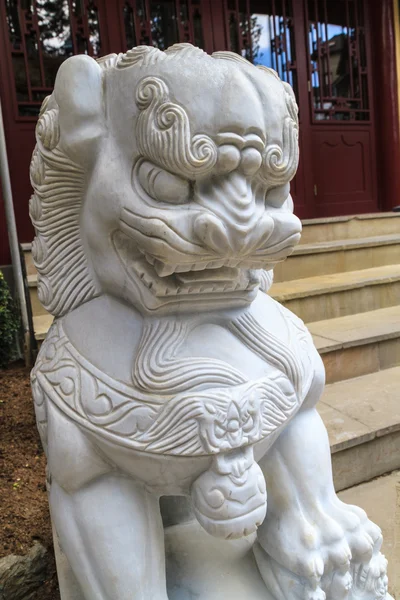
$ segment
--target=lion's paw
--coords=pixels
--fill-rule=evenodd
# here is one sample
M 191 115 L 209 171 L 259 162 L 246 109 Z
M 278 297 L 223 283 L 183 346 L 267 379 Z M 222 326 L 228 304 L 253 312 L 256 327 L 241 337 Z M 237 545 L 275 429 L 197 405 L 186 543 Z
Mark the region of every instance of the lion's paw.
M 375 524 L 369 520 L 365 512 L 359 507 L 345 504 L 335 497 L 331 505 L 330 512 L 331 516 L 339 523 L 343 529 L 351 551 L 353 563 L 368 563 L 371 559 L 374 553 L 379 552 L 382 544 L 382 533 L 380 528 Z
M 260 543 L 268 553 L 278 562 L 300 577 L 305 577 L 312 585 L 320 581 L 326 569 L 330 571 L 337 569 L 349 568 L 352 557 L 352 552 L 347 539 L 345 529 L 322 508 L 317 508 L 308 518 L 295 509 L 286 511 L 277 518 L 267 518 L 262 526 L 258 536 Z
M 345 600 L 351 597 L 362 600 L 373 600 L 385 598 L 384 590 L 387 580 L 382 561 L 377 559 L 382 542 L 382 536 L 380 528 L 370 521 L 363 509 L 342 503 L 336 496 L 323 503 L 315 502 L 312 512 L 300 511 L 295 508 L 287 510 L 278 515 L 272 515 L 266 519 L 259 532 L 259 541 L 265 552 L 277 562 L 306 582 L 305 589 L 309 590 L 307 600 L 319 600 L 326 595 L 327 600 Z M 369 587 L 374 586 L 376 598 L 368 595 L 370 591 L 355 595 L 362 585 Z

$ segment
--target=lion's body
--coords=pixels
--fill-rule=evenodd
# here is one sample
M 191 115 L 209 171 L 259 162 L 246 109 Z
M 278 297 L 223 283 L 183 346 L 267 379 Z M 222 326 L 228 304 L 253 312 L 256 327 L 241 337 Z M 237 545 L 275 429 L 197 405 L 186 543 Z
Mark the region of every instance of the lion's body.
M 137 362 L 144 319 L 133 311 L 121 313 L 110 298 L 107 302 L 108 318 L 94 332 L 92 326 L 82 335 L 89 322 L 86 317 L 90 314 L 92 319 L 102 312 L 102 300 L 97 298 L 69 316 L 57 320 L 42 347 L 33 374 L 35 382 L 34 395 L 39 401 L 46 395 L 46 406 L 54 406 L 69 419 L 75 422 L 82 435 L 86 435 L 110 463 L 115 465 L 123 472 L 142 481 L 156 494 L 187 494 L 198 475 L 207 470 L 214 455 L 219 449 L 207 450 L 202 443 L 199 422 L 192 440 L 192 448 L 187 450 L 182 443 L 186 433 L 180 421 L 178 435 L 171 439 L 172 430 L 171 405 L 181 400 L 170 393 L 146 398 L 141 389 L 132 384 L 132 366 Z M 173 355 L 176 360 L 188 357 L 222 361 L 242 374 L 253 387 L 256 382 L 263 384 L 271 379 L 286 377 L 285 364 L 273 364 L 254 351 L 232 332 L 232 324 L 239 318 L 236 310 L 234 314 L 186 315 L 183 319 L 191 328 L 180 353 Z M 260 326 L 280 343 L 282 352 L 291 353 L 307 379 L 302 381 L 300 396 L 274 424 L 269 424 L 268 432 L 260 433 L 254 449 L 257 459 L 261 458 L 284 428 L 301 408 L 304 400 L 313 405 L 319 397 L 324 378 L 324 370 L 307 331 L 295 317 L 285 322 L 281 307 L 262 293 L 251 310 L 260 320 Z M 207 402 L 212 403 L 217 390 L 211 383 L 197 382 L 197 387 L 188 385 L 184 393 L 194 398 L 199 389 L 207 394 Z M 47 421 L 46 411 L 37 406 L 38 422 L 42 424 L 44 443 L 47 447 L 46 435 Z M 228 407 L 238 396 L 238 385 L 223 388 L 227 395 Z M 146 436 L 155 420 L 160 427 L 157 433 L 157 446 L 150 434 Z M 233 448 L 248 445 L 248 440 L 243 436 Z M 162 443 L 164 438 L 170 438 L 168 449 Z M 69 389 L 67 381 L 80 382 Z M 98 382 L 95 389 L 85 379 Z M 116 363 L 113 358 L 118 354 L 124 358 Z M 110 410 L 124 404 L 124 411 Z M 56 470 L 59 474 L 63 467 L 61 463 Z M 188 418 L 187 430 L 193 425 Z M 166 472 L 165 465 L 166 459 L 170 467 Z M 65 447 L 59 456 L 65 457 Z M 89 479 L 93 475 L 89 467 Z M 294 384 L 287 380 L 288 387 Z M 132 411 L 127 411 L 130 402 Z M 200 419 L 197 413 L 193 419 Z

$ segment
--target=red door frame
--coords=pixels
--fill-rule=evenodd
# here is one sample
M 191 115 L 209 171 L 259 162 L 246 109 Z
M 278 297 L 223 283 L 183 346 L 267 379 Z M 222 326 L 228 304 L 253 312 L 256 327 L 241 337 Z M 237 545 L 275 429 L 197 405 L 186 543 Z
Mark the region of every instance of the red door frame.
M 28 207 L 31 190 L 29 178 L 29 168 L 32 152 L 35 144 L 34 133 L 37 119 L 18 115 L 18 110 L 16 92 L 10 48 L 9 34 L 7 24 L 5 3 L 0 0 L 0 95 L 2 103 L 3 118 L 5 133 L 15 215 L 19 241 L 24 242 L 29 242 L 33 239 L 34 231 L 28 213 Z M 107 10 L 113 5 L 106 0 L 97 0 L 98 10 L 101 17 L 99 20 L 102 45 L 105 54 L 110 53 L 110 43 L 115 43 L 112 24 L 114 20 L 109 21 Z M 4 214 L 4 202 L 0 189 L 0 264 L 9 264 L 11 260 Z
M 376 158 L 378 166 L 378 194 L 381 210 L 389 211 L 394 207 L 400 205 L 400 153 L 399 86 L 396 64 L 396 44 L 394 0 L 370 0 L 371 24 L 372 28 L 371 33 L 372 38 L 376 43 L 374 47 L 374 83 L 376 115 L 380 117 L 377 121 L 377 147 Z
M 362 121 L 314 121 L 312 113 L 312 93 L 310 88 L 309 95 L 309 130 L 312 164 L 314 172 L 312 189 L 316 192 L 314 196 L 313 216 L 317 218 L 349 214 L 356 214 L 379 211 L 379 203 L 377 189 L 377 175 L 376 116 L 373 90 L 373 84 L 375 67 L 373 63 L 371 48 L 370 12 L 367 0 L 357 0 L 362 3 L 365 17 L 366 58 L 368 70 L 368 101 L 370 113 L 370 120 L 364 124 Z M 324 193 L 321 184 L 317 186 L 321 170 L 319 166 L 319 156 L 315 141 L 319 136 L 328 142 L 340 138 L 344 141 L 353 138 L 356 147 L 364 137 L 365 142 L 363 155 L 365 163 L 364 181 L 369 183 L 364 193 L 364 199 L 362 193 L 348 192 L 349 199 L 331 203 L 327 201 L 328 192 Z M 307 51 L 307 79 L 311 82 L 311 59 L 308 45 L 306 41 Z M 308 3 L 305 2 L 304 10 L 305 16 L 305 24 L 304 35 L 308 34 Z M 356 199 L 361 195 L 361 200 Z M 325 201 L 320 201 L 321 196 Z
M 298 199 L 295 208 L 296 215 L 302 218 L 312 218 L 315 214 L 315 197 L 313 191 L 313 180 L 311 134 L 310 126 L 311 122 L 309 106 L 310 96 L 308 85 L 308 65 L 306 43 L 306 26 L 305 11 L 302 2 L 294 0 L 293 4 L 297 75 L 298 99 L 300 110 L 299 114 L 300 126 L 300 158 L 298 172 L 296 176 L 296 185 L 302 186 L 297 195 Z

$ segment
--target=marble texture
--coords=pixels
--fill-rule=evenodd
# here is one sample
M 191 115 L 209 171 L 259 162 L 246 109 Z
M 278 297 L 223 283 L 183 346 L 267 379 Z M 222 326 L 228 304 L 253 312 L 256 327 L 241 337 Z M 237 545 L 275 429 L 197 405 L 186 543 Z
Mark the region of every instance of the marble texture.
M 289 189 L 298 164 L 298 119 L 294 93 L 272 70 L 254 66 L 229 51 L 208 55 L 187 43 L 162 51 L 146 46 L 95 61 L 87 56 L 71 57 L 60 67 L 53 94 L 44 101 L 36 131 L 37 144 L 31 162 L 32 199 L 29 207 L 36 234 L 32 251 L 38 274 L 38 298 L 55 318 L 31 375 L 38 427 L 48 460 L 48 488 L 62 600 L 162 600 L 240 598 L 276 600 L 385 600 L 387 593 L 386 561 L 380 553 L 382 534 L 361 509 L 341 503 L 334 491 L 328 435 L 315 407 L 324 387 L 324 367 L 304 323 L 267 295 L 275 265 L 286 258 L 300 239 L 301 223 L 294 215 Z M 160 503 L 160 497 L 172 497 L 173 503 Z

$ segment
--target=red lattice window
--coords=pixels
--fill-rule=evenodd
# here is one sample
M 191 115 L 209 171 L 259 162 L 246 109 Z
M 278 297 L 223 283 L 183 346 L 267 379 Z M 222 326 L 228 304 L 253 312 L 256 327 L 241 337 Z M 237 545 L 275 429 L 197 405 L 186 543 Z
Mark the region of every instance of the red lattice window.
M 202 22 L 201 0 L 166 0 L 162 1 L 142 0 L 126 0 L 123 7 L 125 42 L 126 49 L 139 45 L 152 45 L 162 50 L 178 42 L 189 42 L 204 49 Z
M 17 109 L 19 117 L 37 117 L 43 99 L 52 92 L 57 71 L 61 63 L 72 54 L 85 53 L 97 58 L 101 51 L 101 41 L 97 6 L 95 0 L 5 0 L 11 62 L 14 77 Z
M 308 27 L 310 70 L 310 84 L 312 95 L 312 116 L 314 121 L 370 121 L 370 109 L 368 87 L 368 70 L 365 37 L 365 22 L 364 9 L 362 0 L 308 0 Z
M 263 65 L 275 69 L 278 73 L 281 79 L 291 84 L 297 95 L 297 72 L 294 37 L 293 9 L 291 0 L 225 0 L 227 37 L 231 51 L 238 53 L 255 64 Z

